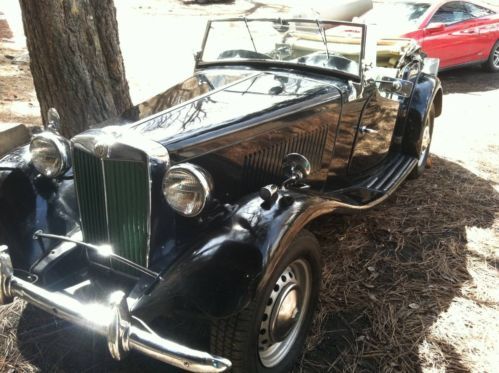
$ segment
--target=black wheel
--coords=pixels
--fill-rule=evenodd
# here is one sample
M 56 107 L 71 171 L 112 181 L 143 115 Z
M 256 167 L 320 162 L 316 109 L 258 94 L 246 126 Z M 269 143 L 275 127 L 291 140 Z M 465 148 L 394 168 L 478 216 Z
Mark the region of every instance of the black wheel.
M 430 147 L 432 138 L 435 114 L 435 109 L 433 104 L 432 104 L 422 129 L 417 136 L 409 134 L 406 140 L 406 151 L 412 155 L 418 157 L 418 162 L 416 166 L 409 175 L 410 179 L 418 178 L 424 171 L 426 167 L 430 151 Z
M 485 69 L 492 72 L 499 72 L 499 41 L 498 39 L 493 47 L 487 61 L 484 65 Z
M 270 372 L 274 373 L 290 371 L 296 359 L 300 356 L 306 336 L 312 320 L 319 294 L 321 270 L 320 247 L 314 235 L 304 229 L 296 238 L 287 249 L 283 258 L 279 261 L 273 274 L 266 283 L 263 290 L 257 295 L 250 305 L 238 314 L 228 319 L 218 320 L 212 324 L 211 347 L 213 353 L 230 359 L 233 365 L 232 372 L 237 373 Z

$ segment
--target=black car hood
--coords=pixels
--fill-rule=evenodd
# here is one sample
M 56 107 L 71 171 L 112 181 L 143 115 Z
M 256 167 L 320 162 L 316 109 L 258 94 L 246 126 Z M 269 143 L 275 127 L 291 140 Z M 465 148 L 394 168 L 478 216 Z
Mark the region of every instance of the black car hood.
M 211 69 L 199 72 L 177 85 L 145 102 L 134 107 L 120 116 L 104 123 L 106 125 L 114 125 L 123 124 L 126 129 L 160 143 L 170 149 L 180 148 L 185 140 L 190 141 L 225 131 L 227 127 L 237 125 L 249 125 L 266 121 L 328 101 L 336 99 L 341 95 L 335 83 L 345 85 L 342 81 L 330 80 L 323 80 L 287 72 L 265 71 L 258 71 L 246 69 Z

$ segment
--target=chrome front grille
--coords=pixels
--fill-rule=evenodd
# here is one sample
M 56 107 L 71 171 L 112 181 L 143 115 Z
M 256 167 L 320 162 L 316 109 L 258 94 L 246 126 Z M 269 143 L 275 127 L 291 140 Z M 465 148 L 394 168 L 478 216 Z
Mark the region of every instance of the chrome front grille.
M 100 158 L 74 143 L 73 152 L 73 164 L 80 211 L 82 233 L 84 241 L 95 244 L 108 244 L 112 246 L 114 253 L 143 266 L 148 265 L 150 199 L 149 167 L 147 155 L 143 154 L 127 159 Z M 140 152 L 140 150 L 127 148 L 127 152 Z

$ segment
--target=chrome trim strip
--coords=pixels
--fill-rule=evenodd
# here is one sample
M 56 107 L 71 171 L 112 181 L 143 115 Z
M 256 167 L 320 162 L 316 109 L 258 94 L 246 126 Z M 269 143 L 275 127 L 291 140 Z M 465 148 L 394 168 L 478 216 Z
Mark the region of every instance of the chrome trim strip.
M 42 287 L 14 275 L 10 257 L 6 246 L 0 246 L 0 303 L 4 304 L 16 296 L 25 300 L 37 307 L 56 316 L 89 329 L 107 338 L 108 349 L 114 359 L 120 360 L 131 350 L 135 350 L 160 361 L 191 372 L 224 372 L 231 368 L 231 362 L 227 359 L 187 347 L 162 337 L 157 334 L 142 321 L 134 323 L 134 317 L 130 313 L 124 292 L 118 291 L 110 294 L 109 304 L 93 303 L 83 303 L 74 297 L 64 292 L 47 290 Z
M 88 152 L 100 158 L 109 159 L 137 161 L 141 161 L 143 157 L 138 156 L 137 153 L 127 151 L 126 147 L 136 149 L 147 155 L 154 162 L 169 164 L 170 162 L 168 151 L 162 145 L 139 134 L 135 131 L 119 126 L 110 126 L 100 129 L 91 129 L 73 137 L 72 142 L 79 145 Z
M 110 235 L 110 231 L 109 212 L 108 195 L 106 185 L 106 177 L 104 161 L 102 158 L 100 161 L 101 172 L 103 180 L 103 190 L 104 198 L 105 212 L 105 216 L 107 231 L 106 230 L 107 235 L 107 239 L 110 244 L 111 244 Z M 112 266 L 111 260 L 110 262 L 110 266 Z

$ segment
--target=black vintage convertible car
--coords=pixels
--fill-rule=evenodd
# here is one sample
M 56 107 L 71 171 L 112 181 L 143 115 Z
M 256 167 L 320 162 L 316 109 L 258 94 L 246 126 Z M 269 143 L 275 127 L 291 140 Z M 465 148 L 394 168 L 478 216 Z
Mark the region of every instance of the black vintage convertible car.
M 313 317 L 321 280 L 321 262 L 318 241 L 305 226 L 321 214 L 360 212 L 381 203 L 407 178 L 422 174 L 429 152 L 434 120 L 442 111 L 442 89 L 436 74 L 438 61 L 426 59 L 417 45 L 406 39 L 375 40 L 364 24 L 296 19 L 240 19 L 209 21 L 193 76 L 146 102 L 69 140 L 59 135 L 57 112 L 51 109 L 47 129 L 31 138 L 31 143 L 8 154 L 0 162 L 0 305 L 19 297 L 52 314 L 88 328 L 106 337 L 111 355 L 119 360 L 132 350 L 192 372 L 288 372 L 299 355 Z M 182 320 L 186 331 L 154 327 L 163 319 Z M 186 337 L 194 323 L 207 333 L 203 342 Z

